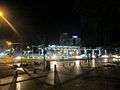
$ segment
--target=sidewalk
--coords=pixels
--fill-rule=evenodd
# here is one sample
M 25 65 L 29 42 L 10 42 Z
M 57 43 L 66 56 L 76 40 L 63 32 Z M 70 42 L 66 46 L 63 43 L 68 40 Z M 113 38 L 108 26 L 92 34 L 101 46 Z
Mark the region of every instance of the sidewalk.
M 73 90 L 120 90 L 120 76 L 119 78 L 120 74 L 120 68 L 113 68 L 113 66 L 110 70 L 110 68 L 105 69 L 104 67 L 101 67 L 97 68 L 93 69 L 95 70 L 88 72 L 90 73 L 85 74 L 84 72 L 84 75 L 77 77 L 77 78 L 63 84 L 62 87 L 64 87 L 64 90 L 68 90 L 66 89 Z
M 12 81 L 14 77 L 15 76 L 8 76 L 10 77 L 1 78 L 0 81 L 0 86 L 6 85 L 12 82 Z
M 9 65 L 4 64 L 0 64 L 0 78 L 4 78 L 5 77 L 10 76 L 14 73 L 11 72 L 15 71 L 8 66 Z

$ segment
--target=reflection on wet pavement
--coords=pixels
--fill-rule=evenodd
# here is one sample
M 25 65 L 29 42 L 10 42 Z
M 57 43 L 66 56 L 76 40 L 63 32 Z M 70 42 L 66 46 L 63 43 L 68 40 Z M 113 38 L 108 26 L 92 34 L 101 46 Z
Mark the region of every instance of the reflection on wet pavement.
M 54 89 L 57 90 L 59 89 L 64 90 L 62 89 L 69 90 L 67 89 L 72 90 L 76 89 L 79 90 L 79 89 L 86 90 L 98 90 L 102 89 L 105 90 L 105 88 L 108 90 L 113 90 L 115 85 L 115 87 L 118 87 L 119 84 L 118 83 L 120 79 L 118 76 L 120 72 L 120 70 L 117 68 L 104 67 L 104 65 L 107 65 L 108 61 L 111 61 L 107 59 L 99 60 L 92 59 L 94 60 L 92 60 L 84 60 L 66 61 L 51 61 L 50 64 L 50 70 L 42 70 L 41 67 L 43 65 L 31 65 L 24 67 L 19 67 L 16 69 L 18 73 L 19 72 L 25 72 L 23 73 L 13 74 L 15 75 L 11 76 L 5 78 L 1 78 L 0 81 L 0 90 L 41 90 L 52 90 Z M 110 86 L 111 84 L 112 89 L 109 89 L 108 86 Z M 113 73 L 116 75 L 111 75 L 111 73 Z M 56 64 L 56 69 L 55 67 Z M 116 79 L 117 77 L 117 81 Z

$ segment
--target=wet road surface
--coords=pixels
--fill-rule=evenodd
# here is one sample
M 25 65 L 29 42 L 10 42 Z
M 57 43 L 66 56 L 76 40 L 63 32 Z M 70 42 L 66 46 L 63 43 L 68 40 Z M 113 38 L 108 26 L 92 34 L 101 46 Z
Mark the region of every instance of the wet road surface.
M 94 60 L 84 60 L 66 61 L 51 61 L 50 64 L 50 69 L 46 70 L 43 69 L 43 65 L 30 65 L 23 67 L 19 67 L 16 69 L 12 71 L 12 75 L 7 77 L 3 78 L 0 79 L 0 90 L 102 90 L 100 89 L 107 90 L 119 90 L 120 88 L 120 69 L 119 65 L 112 66 L 113 63 L 108 63 L 107 60 L 98 60 L 92 59 Z M 56 64 L 56 68 L 55 66 Z

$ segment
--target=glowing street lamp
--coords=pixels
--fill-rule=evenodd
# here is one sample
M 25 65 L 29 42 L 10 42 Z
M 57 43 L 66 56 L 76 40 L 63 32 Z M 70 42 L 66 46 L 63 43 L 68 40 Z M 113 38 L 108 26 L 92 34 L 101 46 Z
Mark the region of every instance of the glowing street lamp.
M 18 36 L 20 36 L 16 29 L 14 27 L 4 16 L 2 11 L 0 11 L 0 17 L 7 23 Z
M 1 18 L 3 15 L 3 13 L 1 11 L 0 14 Z
M 6 44 L 9 46 L 13 45 L 12 44 L 12 42 L 10 41 L 6 41 Z

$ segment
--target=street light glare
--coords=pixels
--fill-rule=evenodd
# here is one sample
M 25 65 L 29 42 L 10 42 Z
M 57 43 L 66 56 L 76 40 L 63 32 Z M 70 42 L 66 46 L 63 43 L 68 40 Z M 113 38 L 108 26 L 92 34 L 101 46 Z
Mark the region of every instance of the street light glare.
M 20 36 L 16 29 L 15 30 L 14 26 L 7 20 L 8 19 L 3 16 L 3 12 L 1 10 L 0 13 L 0 17 L 7 23 L 18 36 Z
M 0 11 L 0 16 L 3 16 L 3 12 Z
M 8 41 L 6 41 L 7 45 L 10 46 L 12 45 L 12 42 Z

